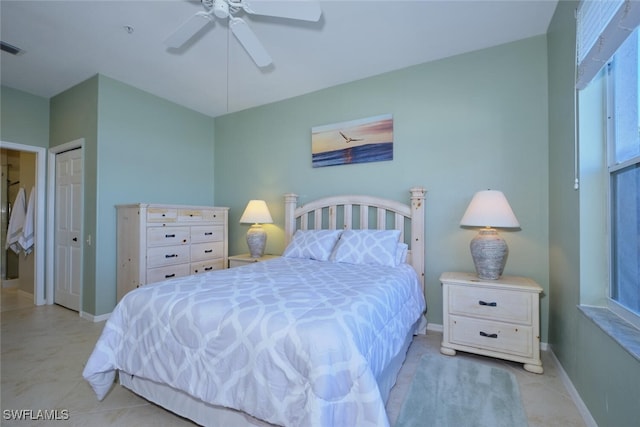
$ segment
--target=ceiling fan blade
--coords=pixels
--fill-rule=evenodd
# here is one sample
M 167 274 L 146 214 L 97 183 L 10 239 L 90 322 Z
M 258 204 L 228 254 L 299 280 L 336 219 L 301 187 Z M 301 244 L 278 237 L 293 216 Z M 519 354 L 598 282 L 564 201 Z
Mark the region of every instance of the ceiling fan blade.
M 318 2 L 311 0 L 243 0 L 239 3 L 247 13 L 261 15 L 302 20 L 314 22 L 319 20 L 322 12 Z
M 230 27 L 233 33 L 244 48 L 251 57 L 258 67 L 264 67 L 270 65 L 272 61 L 271 57 L 253 31 L 247 24 L 245 21 L 239 18 L 230 17 Z
M 165 45 L 171 48 L 179 48 L 201 30 L 209 23 L 212 22 L 212 18 L 210 14 L 206 12 L 197 12 L 179 27 L 164 41 Z

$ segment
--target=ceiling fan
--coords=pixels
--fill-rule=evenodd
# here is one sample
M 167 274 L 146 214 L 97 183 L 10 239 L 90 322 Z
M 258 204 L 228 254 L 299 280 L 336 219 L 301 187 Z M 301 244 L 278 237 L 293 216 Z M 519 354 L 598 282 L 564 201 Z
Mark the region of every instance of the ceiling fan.
M 279 0 L 274 1 L 264 0 L 200 0 L 205 10 L 198 12 L 190 18 L 165 40 L 165 44 L 171 48 L 179 48 L 195 35 L 209 23 L 215 20 L 214 16 L 220 19 L 229 19 L 229 25 L 230 29 L 258 67 L 266 67 L 272 63 L 271 57 L 253 31 L 243 19 L 234 15 L 241 11 L 251 14 L 315 22 L 319 20 L 322 12 L 318 2 L 309 0 L 289 0 L 285 1 Z

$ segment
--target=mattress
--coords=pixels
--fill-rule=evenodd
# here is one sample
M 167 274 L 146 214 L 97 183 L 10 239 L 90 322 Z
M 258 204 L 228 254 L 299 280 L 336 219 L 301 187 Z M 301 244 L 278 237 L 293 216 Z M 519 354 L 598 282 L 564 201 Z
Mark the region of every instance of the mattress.
M 291 258 L 279 258 L 242 267 L 175 279 L 140 288 L 127 294 L 114 310 L 83 372 L 99 398 L 103 398 L 113 385 L 117 371 L 169 386 L 204 402 L 242 411 L 273 424 L 287 426 L 333 426 L 337 425 L 388 426 L 388 421 L 384 407 L 385 393 L 380 390 L 377 380 L 406 344 L 406 336 L 423 314 L 425 305 L 420 282 L 413 268 L 405 264 L 395 267 L 347 264 Z

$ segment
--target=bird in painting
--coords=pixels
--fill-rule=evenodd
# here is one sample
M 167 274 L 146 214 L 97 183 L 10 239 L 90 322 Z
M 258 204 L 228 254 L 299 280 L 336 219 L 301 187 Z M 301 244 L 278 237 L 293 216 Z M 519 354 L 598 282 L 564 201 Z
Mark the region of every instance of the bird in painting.
M 339 131 L 340 135 L 344 138 L 346 143 L 349 143 L 355 141 L 361 141 L 364 139 L 360 138 L 355 138 L 347 137 L 343 132 Z

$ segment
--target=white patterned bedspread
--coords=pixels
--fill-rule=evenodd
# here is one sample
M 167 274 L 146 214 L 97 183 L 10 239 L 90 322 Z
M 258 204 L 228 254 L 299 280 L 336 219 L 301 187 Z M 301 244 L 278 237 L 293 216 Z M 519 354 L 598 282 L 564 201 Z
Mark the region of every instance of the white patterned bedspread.
M 279 258 L 246 266 L 175 279 L 137 289 L 127 294 L 113 311 L 83 372 L 101 401 L 113 385 L 117 370 L 171 386 L 206 402 L 237 409 L 274 424 L 286 426 L 388 426 L 388 420 L 376 379 L 401 347 L 409 330 L 426 308 L 416 272 L 407 264 L 397 267 L 346 264 L 289 258 Z

